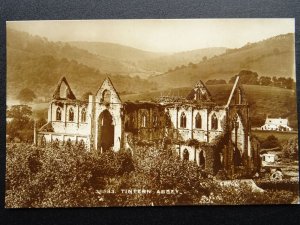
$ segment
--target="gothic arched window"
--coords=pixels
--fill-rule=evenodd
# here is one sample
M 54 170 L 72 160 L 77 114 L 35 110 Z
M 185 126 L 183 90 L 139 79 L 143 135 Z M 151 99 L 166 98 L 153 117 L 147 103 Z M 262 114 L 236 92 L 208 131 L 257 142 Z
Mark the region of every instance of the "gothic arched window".
M 72 121 L 70 122 L 74 121 L 74 112 L 73 108 L 70 108 L 69 111 L 69 121 Z
M 211 118 L 211 129 L 216 130 L 218 129 L 218 120 L 216 115 L 214 113 Z
M 171 128 L 171 121 L 170 114 L 167 112 L 165 115 L 165 124 L 166 128 Z
M 109 90 L 105 90 L 102 95 L 103 99 L 103 102 L 108 103 L 112 102 L 111 101 L 111 92 Z
M 155 115 L 153 117 L 153 126 L 156 127 L 158 126 L 158 117 L 159 116 Z
M 147 118 L 145 114 L 142 115 L 141 127 L 146 127 L 147 122 Z
M 185 160 L 189 160 L 189 153 L 187 149 L 184 149 L 183 154 L 183 159 Z
M 61 121 L 61 116 L 62 112 L 61 114 L 61 109 L 59 106 L 56 111 L 56 119 L 57 121 Z
M 81 122 L 84 123 L 86 122 L 86 110 L 84 107 L 81 112 Z
M 197 128 L 201 128 L 202 126 L 202 119 L 200 114 L 198 112 L 195 119 L 195 127 Z
M 180 121 L 180 127 L 182 128 L 186 128 L 186 116 L 184 112 L 181 114 Z

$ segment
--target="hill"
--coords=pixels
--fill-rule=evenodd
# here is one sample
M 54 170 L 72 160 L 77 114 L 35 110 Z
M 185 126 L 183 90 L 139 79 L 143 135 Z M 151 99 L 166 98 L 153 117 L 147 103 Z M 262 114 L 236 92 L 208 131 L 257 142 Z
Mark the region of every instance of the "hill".
M 204 56 L 209 57 L 225 52 L 225 48 L 217 48 L 201 49 L 173 54 L 151 52 L 117 44 L 98 42 L 54 42 L 50 41 L 46 38 L 35 35 L 34 36 L 27 33 L 8 28 L 7 29 L 7 49 L 12 54 L 20 54 L 25 56 L 35 56 L 50 55 L 56 58 L 60 59 L 64 58 L 77 61 L 79 63 L 98 70 L 103 73 L 117 74 L 122 75 L 138 76 L 145 78 L 151 75 L 156 75 L 165 72 L 170 69 L 179 65 L 187 65 L 191 62 L 200 62 Z
M 105 57 L 122 62 L 125 65 L 130 65 L 136 69 L 136 71 L 132 70 L 131 75 L 139 75 L 142 77 L 146 77 L 150 75 L 163 73 L 178 66 L 186 65 L 186 66 L 190 63 L 198 63 L 202 61 L 203 57 L 208 58 L 225 53 L 226 48 L 222 47 L 208 48 L 199 49 L 188 51 L 173 53 L 162 53 L 146 51 L 127 46 L 112 43 L 96 42 L 79 42 L 68 42 L 68 44 L 77 48 L 83 49 L 89 52 L 98 56 Z
M 241 48 L 235 49 L 229 49 L 223 54 L 211 58 L 196 64 L 191 64 L 186 67 L 181 67 L 163 74 L 150 77 L 149 80 L 156 82 L 160 85 L 160 88 L 181 87 L 190 86 L 198 80 L 200 79 L 204 81 L 211 79 L 222 79 L 229 80 L 233 75 L 238 74 L 239 71 L 244 70 L 249 70 L 257 72 L 260 76 L 295 77 L 294 57 L 295 53 L 294 44 L 295 46 L 294 33 L 281 35 L 258 42 L 254 43 L 249 43 Z
M 139 73 L 143 74 L 144 73 L 148 74 L 150 72 L 143 69 L 137 67 L 133 62 L 129 61 L 121 61 L 117 58 L 111 58 L 109 54 L 105 55 L 101 55 L 95 54 L 84 49 L 78 48 L 68 43 L 47 41 L 49 39 L 42 37 L 36 35 L 34 36 L 27 33 L 18 31 L 8 28 L 7 31 L 7 50 L 12 54 L 20 54 L 25 56 L 35 56 L 50 55 L 56 58 L 60 59 L 64 58 L 77 61 L 77 62 L 98 70 L 104 73 L 119 74 L 123 74 L 125 75 L 133 73 L 134 74 Z
M 208 59 L 224 53 L 226 52 L 226 48 L 222 47 L 215 47 L 211 48 L 206 48 L 198 49 L 190 51 L 179 52 L 177 53 L 166 55 L 155 58 L 154 58 L 147 60 L 139 61 L 140 67 L 144 68 L 146 70 L 152 70 L 159 71 L 162 73 L 190 65 L 195 64 Z
M 15 101 L 18 94 L 23 88 L 29 88 L 33 90 L 39 99 L 43 101 L 50 98 L 57 82 L 61 76 L 66 76 L 72 87 L 77 90 L 77 98 L 87 91 L 91 91 L 95 93 L 103 80 L 107 75 L 104 70 L 96 68 L 92 65 L 97 65 L 102 69 L 102 64 L 108 67 L 111 65 L 107 60 L 103 60 L 85 50 L 73 47 L 67 44 L 59 42 L 50 42 L 45 38 L 29 35 L 28 33 L 16 31 L 11 29 L 7 29 L 7 98 L 10 102 Z M 133 92 L 142 92 L 147 88 L 155 88 L 155 84 L 146 80 L 141 79 L 138 77 L 120 76 L 115 74 L 111 74 L 111 78 L 120 92 L 128 91 Z M 117 67 L 117 64 L 112 65 Z
M 97 42 L 89 42 L 77 41 L 79 42 L 73 41 L 75 42 L 67 42 L 72 46 L 82 49 L 86 50 L 91 53 L 99 56 L 111 58 L 119 60 L 129 61 L 133 61 L 148 60 L 154 58 L 156 58 L 167 55 L 166 53 L 159 53 L 141 50 L 136 48 L 131 47 L 113 43 Z
M 250 114 L 252 125 L 252 127 L 257 127 L 263 125 L 267 114 L 271 117 L 280 117 L 285 118 L 286 116 L 289 120 L 290 124 L 293 128 L 297 128 L 297 114 L 296 95 L 293 90 L 275 87 L 267 86 L 247 85 L 243 85 L 247 98 L 248 102 L 250 106 Z M 183 88 L 176 88 L 170 89 L 163 91 L 157 91 L 141 94 L 121 95 L 121 99 L 124 101 L 147 100 L 153 100 L 161 95 L 166 95 L 181 96 L 186 97 L 190 91 L 192 87 L 185 87 Z M 214 101 L 219 105 L 225 105 L 232 89 L 232 84 L 222 84 L 218 85 L 206 85 L 212 95 Z

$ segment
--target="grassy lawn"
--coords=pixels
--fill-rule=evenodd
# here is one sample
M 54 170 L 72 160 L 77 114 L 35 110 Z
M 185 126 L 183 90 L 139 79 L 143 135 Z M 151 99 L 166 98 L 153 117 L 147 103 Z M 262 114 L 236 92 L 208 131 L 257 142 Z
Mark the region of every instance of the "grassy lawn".
M 260 139 L 266 139 L 268 136 L 273 135 L 278 138 L 279 142 L 282 144 L 291 138 L 296 137 L 298 136 L 298 132 L 285 132 L 273 131 L 269 131 L 253 130 L 252 133 L 252 135 L 254 135 L 258 137 Z

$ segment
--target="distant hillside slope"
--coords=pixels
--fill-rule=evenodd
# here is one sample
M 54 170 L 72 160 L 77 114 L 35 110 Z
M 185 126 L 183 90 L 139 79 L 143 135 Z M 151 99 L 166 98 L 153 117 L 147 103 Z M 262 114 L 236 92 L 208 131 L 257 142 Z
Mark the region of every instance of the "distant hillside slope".
M 228 80 L 228 79 L 242 70 L 251 70 L 257 72 L 260 76 L 295 77 L 294 54 L 295 56 L 294 43 L 294 34 L 289 34 L 281 35 L 265 40 L 256 43 L 248 44 L 241 48 L 237 49 L 229 49 L 223 54 L 201 62 L 195 65 L 190 65 L 184 68 L 179 68 L 174 71 L 171 71 L 164 74 L 150 77 L 149 80 L 159 83 L 161 88 L 192 86 L 199 79 L 205 81 L 209 79 L 223 79 Z
M 141 67 L 147 70 L 154 70 L 163 72 L 167 72 L 169 70 L 175 69 L 176 67 L 189 66 L 187 65 L 194 63 L 192 64 L 198 63 L 202 61 L 224 53 L 226 52 L 226 48 L 222 47 L 215 47 L 211 48 L 208 48 L 198 49 L 190 51 L 180 52 L 168 55 L 161 56 L 157 58 L 152 58 L 154 59 L 140 61 L 139 63 Z
M 28 55 L 35 56 L 50 55 L 56 58 L 61 59 L 65 58 L 70 60 L 74 60 L 89 67 L 94 68 L 104 73 L 135 76 L 137 75 L 143 78 L 149 77 L 151 75 L 157 75 L 177 66 L 186 65 L 191 62 L 200 62 L 204 56 L 209 57 L 223 53 L 226 49 L 222 48 L 202 49 L 173 54 L 151 52 L 117 44 L 97 42 L 54 42 L 50 41 L 46 38 L 35 35 L 31 35 L 25 32 L 22 32 L 8 28 L 7 31 L 7 48 L 12 54 L 17 53 L 23 54 L 24 56 Z
M 247 98 L 248 102 L 250 106 L 250 114 L 251 118 L 252 126 L 255 127 L 263 125 L 267 114 L 271 117 L 277 117 L 288 118 L 290 123 L 293 128 L 297 128 L 297 114 L 296 95 L 293 90 L 275 87 L 266 86 L 248 85 L 243 85 Z M 163 91 L 157 91 L 141 94 L 124 95 L 120 97 L 125 101 L 148 100 L 155 99 L 161 95 L 169 95 L 186 97 L 190 91 L 192 87 L 177 88 L 170 89 Z M 226 104 L 233 86 L 229 84 L 221 85 L 206 85 L 212 95 L 214 101 L 219 105 L 224 105 Z
M 94 42 L 67 42 L 72 46 L 89 51 L 89 52 L 103 57 L 107 57 L 124 63 L 136 67 L 136 72 L 134 73 L 143 76 L 166 72 L 171 69 L 185 65 L 187 66 L 190 63 L 198 63 L 203 60 L 203 57 L 210 58 L 214 56 L 219 55 L 225 53 L 226 48 L 221 47 L 198 49 L 194 50 L 175 53 L 161 53 L 146 51 L 130 47 L 112 43 Z M 143 75 L 142 72 L 147 73 Z
M 61 76 L 66 76 L 78 98 L 86 91 L 92 91 L 94 94 L 100 86 L 103 80 L 107 75 L 103 69 L 111 66 L 116 67 L 121 64 L 115 64 L 113 60 L 111 65 L 107 59 L 103 60 L 85 50 L 73 47 L 69 45 L 58 42 L 49 42 L 47 39 L 10 29 L 7 29 L 7 99 L 14 101 L 19 92 L 24 88 L 30 88 L 35 92 L 39 99 L 46 99 L 50 98 L 57 82 Z M 156 88 L 156 84 L 136 77 L 120 76 L 112 73 L 111 77 L 118 91 L 123 92 L 142 92 L 146 89 L 152 89 Z M 97 67 L 92 65 L 99 65 Z
M 167 54 L 163 53 L 159 53 L 147 51 L 142 50 L 131 47 L 118 44 L 101 42 L 92 42 L 74 41 L 72 42 L 68 42 L 71 46 L 75 46 L 75 47 L 89 51 L 89 52 L 100 56 L 112 58 L 119 60 L 130 61 L 149 60 L 149 59 L 167 55 Z
M 88 51 L 87 50 L 75 47 L 67 43 L 59 42 L 53 42 L 49 41 L 45 38 L 31 35 L 25 32 L 22 32 L 7 28 L 7 47 L 8 51 L 18 53 L 25 55 L 37 56 L 46 55 L 51 55 L 55 57 L 60 59 L 64 58 L 72 60 L 76 60 L 77 62 L 96 69 L 104 73 L 120 74 L 143 73 L 149 73 L 143 69 L 139 68 L 132 62 L 120 61 L 117 59 L 109 57 L 102 55 L 97 55 Z

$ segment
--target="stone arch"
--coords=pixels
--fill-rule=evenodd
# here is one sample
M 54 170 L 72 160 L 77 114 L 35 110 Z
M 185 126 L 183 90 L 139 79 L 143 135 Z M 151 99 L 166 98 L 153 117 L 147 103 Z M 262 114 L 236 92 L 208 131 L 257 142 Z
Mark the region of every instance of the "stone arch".
M 57 107 L 56 112 L 56 121 L 61 121 L 62 117 L 62 111 L 61 107 Z
M 186 116 L 184 112 L 182 112 L 180 118 L 180 127 L 182 128 L 186 128 Z
M 147 117 L 146 113 L 143 113 L 141 116 L 141 127 L 144 127 L 144 129 L 147 125 L 147 121 L 148 123 L 147 118 Z
M 86 112 L 86 108 L 83 108 L 81 112 L 81 122 L 84 123 L 86 122 L 86 115 L 87 117 Z
M 40 143 L 41 147 L 45 147 L 46 145 L 46 139 L 44 135 L 43 135 L 40 140 L 41 145 Z
M 98 121 L 98 139 L 97 148 L 103 152 L 107 151 L 112 147 L 114 146 L 114 125 L 113 118 L 111 114 L 108 110 L 104 110 L 99 116 Z
M 189 160 L 189 153 L 187 149 L 185 148 L 183 152 L 183 160 Z
M 199 115 L 199 111 L 196 115 L 195 120 L 195 128 L 202 128 L 202 119 L 200 113 Z
M 159 125 L 159 121 L 157 113 L 154 113 L 153 116 L 153 122 L 152 120 L 153 127 L 157 127 Z
M 73 107 L 71 107 L 68 112 L 68 121 L 73 122 L 74 120 L 74 111 Z
M 203 169 L 205 169 L 206 160 L 205 155 L 205 153 L 202 149 L 199 153 L 199 166 Z
M 59 148 L 59 141 L 57 137 L 52 144 L 52 146 L 57 148 L 58 146 Z
M 231 139 L 234 145 L 234 148 L 240 150 L 238 151 L 243 152 L 244 151 L 245 141 L 244 125 L 243 124 L 242 119 L 239 115 L 237 112 L 233 118 L 232 123 Z
M 166 128 L 171 128 L 171 123 L 172 125 L 171 118 L 169 112 L 166 112 L 165 115 L 165 124 Z
M 211 117 L 211 129 L 213 130 L 217 130 L 218 128 L 218 119 L 215 113 L 213 113 L 213 115 Z
M 242 98 L 242 90 L 239 88 L 238 88 L 235 93 L 235 104 L 242 104 L 243 99 Z
M 67 147 L 71 147 L 72 146 L 72 142 L 70 138 L 69 137 L 66 143 L 66 145 Z
M 78 146 L 80 150 L 81 149 L 84 150 L 85 148 L 85 143 L 83 139 L 82 138 L 79 142 Z

